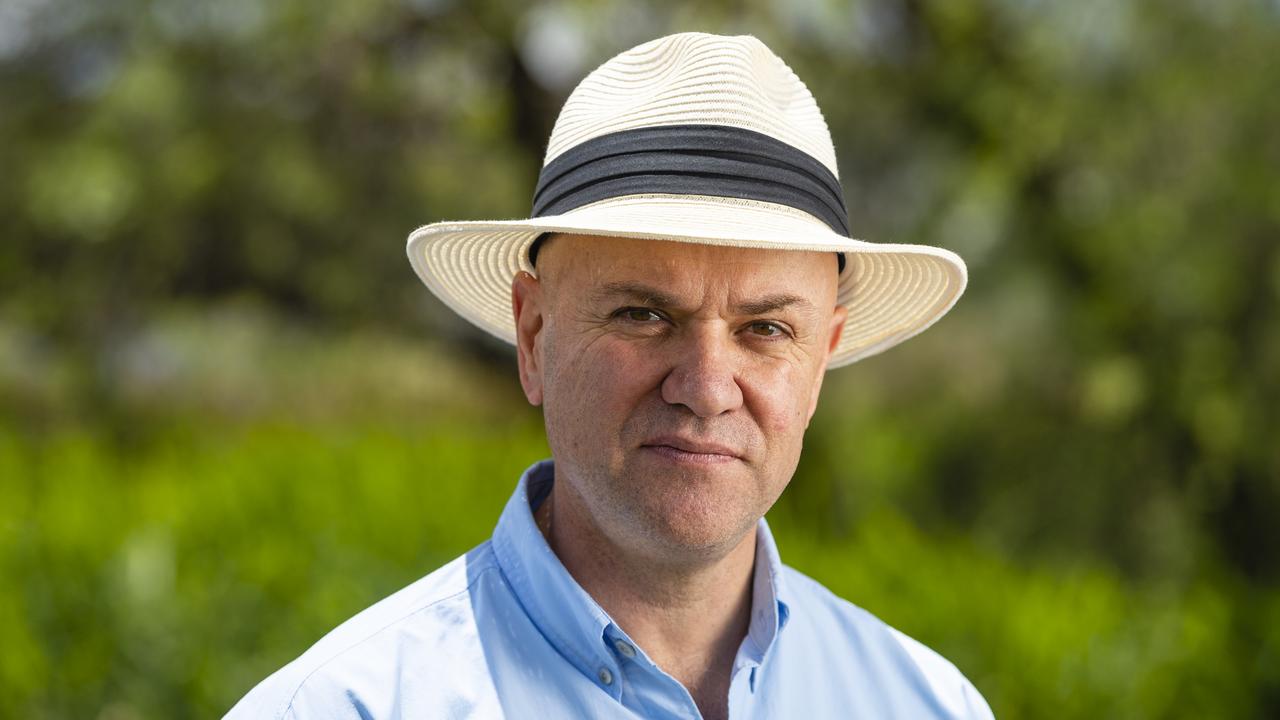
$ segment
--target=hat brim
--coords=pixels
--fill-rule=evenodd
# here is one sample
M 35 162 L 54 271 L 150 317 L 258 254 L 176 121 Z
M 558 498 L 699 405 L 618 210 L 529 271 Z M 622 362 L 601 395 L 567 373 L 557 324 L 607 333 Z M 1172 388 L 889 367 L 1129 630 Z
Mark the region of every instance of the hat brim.
M 773 203 L 702 196 L 631 195 L 587 205 L 563 214 L 521 220 L 438 222 L 418 228 L 408 238 L 407 253 L 414 270 L 431 291 L 459 315 L 498 338 L 514 345 L 515 331 L 511 303 L 511 282 L 518 271 L 536 272 L 528 263 L 528 248 L 541 233 L 554 232 L 640 238 L 751 248 L 844 252 L 847 264 L 839 279 L 837 302 L 849 309 L 842 336 L 827 365 L 836 368 L 884 351 L 925 330 L 953 307 L 967 285 L 967 270 L 961 258 L 949 250 L 923 245 L 873 243 L 846 237 L 834 232 L 806 213 Z

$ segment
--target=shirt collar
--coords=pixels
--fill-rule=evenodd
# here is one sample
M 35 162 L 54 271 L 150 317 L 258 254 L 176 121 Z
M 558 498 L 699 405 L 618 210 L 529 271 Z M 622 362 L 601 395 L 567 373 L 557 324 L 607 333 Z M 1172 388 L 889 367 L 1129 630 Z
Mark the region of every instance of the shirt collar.
M 554 481 L 553 460 L 544 460 L 528 468 L 522 476 L 495 529 L 492 545 L 497 560 L 517 599 L 536 626 L 561 654 L 587 676 L 596 677 L 601 668 L 617 667 L 617 640 L 631 641 L 602 608 L 574 580 L 551 549 L 536 526 L 532 513 L 548 495 Z M 746 639 L 742 649 L 746 661 L 759 665 L 771 649 L 778 633 L 786 624 L 789 611 L 786 601 L 779 554 L 767 524 L 762 517 L 758 524 L 755 572 L 753 580 L 753 608 Z
M 748 638 L 756 651 L 750 659 L 759 665 L 771 648 L 778 633 L 787 623 L 789 616 L 789 606 L 785 600 L 786 592 L 779 553 L 766 520 L 762 517 L 758 522 L 753 593 L 752 615 L 748 630 Z

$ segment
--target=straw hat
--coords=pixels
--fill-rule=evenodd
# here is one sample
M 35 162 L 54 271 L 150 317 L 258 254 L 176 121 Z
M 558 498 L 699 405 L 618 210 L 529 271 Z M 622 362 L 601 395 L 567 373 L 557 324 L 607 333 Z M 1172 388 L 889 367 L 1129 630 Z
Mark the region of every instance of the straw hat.
M 552 131 L 534 198 L 532 218 L 500 221 L 448 221 L 417 228 L 408 238 L 407 253 L 418 276 L 449 307 L 484 330 L 514 345 L 515 335 L 510 296 L 513 276 L 522 270 L 537 274 L 528 252 L 539 236 L 553 232 L 644 238 L 755 248 L 842 252 L 837 301 L 849 309 L 841 340 L 828 364 L 837 367 L 880 352 L 918 334 L 945 314 L 961 295 L 968 279 L 965 264 L 954 252 L 930 246 L 874 243 L 851 238 L 830 132 L 811 93 L 786 64 L 755 37 L 681 33 L 650 41 L 615 56 L 587 76 L 568 97 Z

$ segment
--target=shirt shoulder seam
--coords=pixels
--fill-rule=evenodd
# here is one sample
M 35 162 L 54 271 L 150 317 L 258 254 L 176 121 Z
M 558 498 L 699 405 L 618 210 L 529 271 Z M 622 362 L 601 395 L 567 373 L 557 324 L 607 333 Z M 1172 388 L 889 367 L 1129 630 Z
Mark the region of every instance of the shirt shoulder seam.
M 910 663 L 912 671 L 930 688 L 934 688 L 936 676 L 922 665 L 911 646 L 915 647 L 917 652 L 927 655 L 939 662 L 950 682 L 954 682 L 962 694 L 968 693 L 970 689 L 981 698 L 980 693 L 968 678 L 952 661 L 913 637 L 889 624 L 877 615 L 845 598 L 838 595 L 817 580 L 789 566 L 784 566 L 791 574 L 838 603 L 862 615 L 887 633 L 892 640 L 902 649 Z
M 496 563 L 490 563 L 474 575 L 464 588 L 443 597 L 437 598 L 426 604 L 400 615 L 331 654 L 328 658 L 318 664 L 299 680 L 281 714 L 282 719 L 291 715 L 295 717 L 294 704 L 298 695 L 311 678 L 339 657 L 373 637 L 411 616 L 423 612 L 468 593 L 481 577 L 497 568 Z

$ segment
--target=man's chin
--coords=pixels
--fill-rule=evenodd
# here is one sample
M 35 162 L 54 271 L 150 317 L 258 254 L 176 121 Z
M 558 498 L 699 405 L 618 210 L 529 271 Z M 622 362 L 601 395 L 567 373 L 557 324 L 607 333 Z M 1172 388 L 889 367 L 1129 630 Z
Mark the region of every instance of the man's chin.
M 657 550 L 670 559 L 707 560 L 722 557 L 738 546 L 760 518 L 713 497 L 697 498 L 668 496 L 661 505 L 649 508 L 642 520 Z
M 673 466 L 665 460 L 642 453 L 629 458 L 626 466 L 615 469 L 601 497 L 616 521 L 631 541 L 615 536 L 616 541 L 632 546 L 658 558 L 667 557 L 674 561 L 723 556 L 738 545 L 767 509 L 760 494 L 759 480 L 746 463 L 739 461 Z

